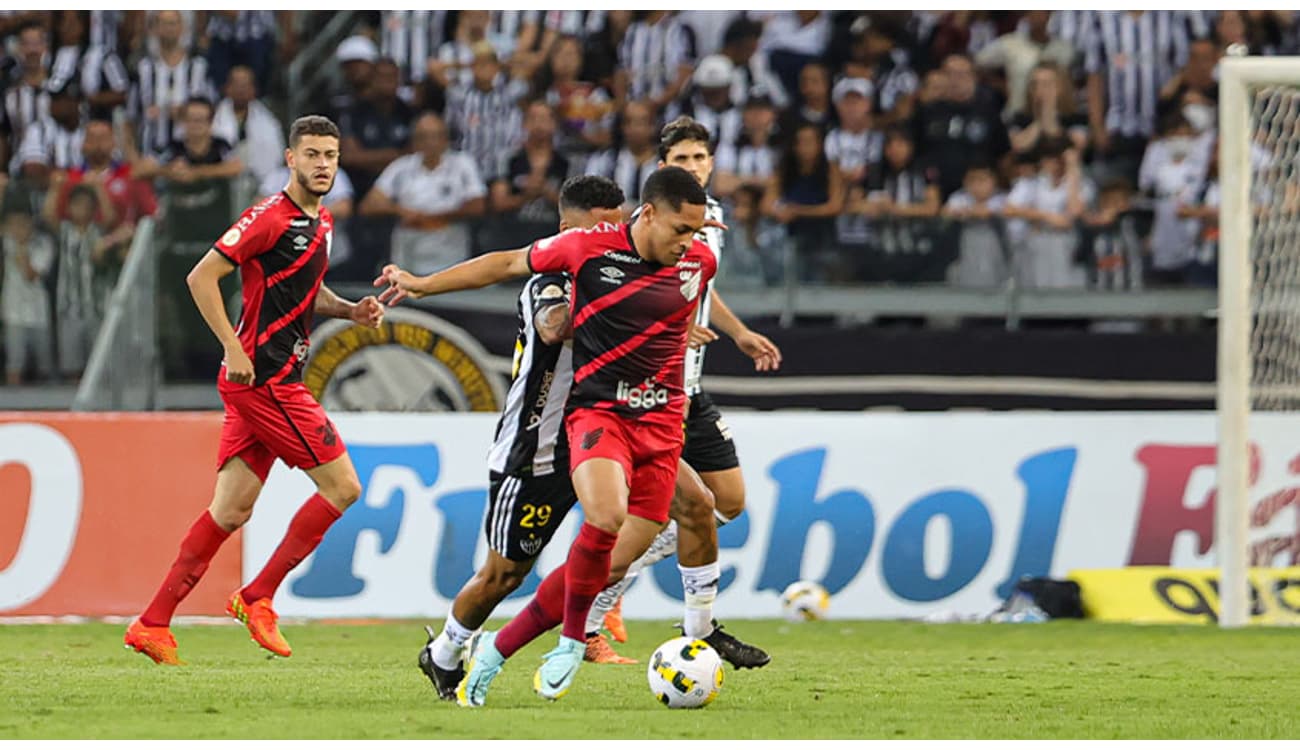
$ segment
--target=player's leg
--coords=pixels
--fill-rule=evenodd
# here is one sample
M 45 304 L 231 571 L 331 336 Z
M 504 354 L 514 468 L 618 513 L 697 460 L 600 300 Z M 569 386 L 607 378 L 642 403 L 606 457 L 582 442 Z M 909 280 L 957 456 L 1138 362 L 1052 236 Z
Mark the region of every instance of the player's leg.
M 278 617 L 272 608 L 273 597 L 285 577 L 315 549 L 326 531 L 361 494 L 360 482 L 345 446 L 322 408 L 301 384 L 257 388 L 242 411 L 260 441 L 288 465 L 304 469 L 317 488 L 292 518 L 284 536 L 262 569 L 248 585 L 233 594 L 227 608 L 228 612 L 247 626 L 254 641 L 274 654 L 288 657 L 292 651 L 278 629 Z
M 219 548 L 232 533 L 247 521 L 273 460 L 269 451 L 255 440 L 246 422 L 240 417 L 239 412 L 228 403 L 219 447 L 217 479 L 212 502 L 192 524 L 182 540 L 178 554 L 153 598 L 140 617 L 131 624 L 124 638 L 126 645 L 163 664 L 179 664 L 175 639 L 169 629 L 174 611 L 202 577 Z
M 562 473 L 544 477 L 515 477 L 492 473 L 489 484 L 489 505 L 484 524 L 489 550 L 485 563 L 465 585 L 455 598 L 442 631 L 435 638 L 430 632 L 430 640 L 421 651 L 418 663 L 443 700 L 455 700 L 455 688 L 463 678 L 462 656 L 465 645 L 501 601 L 521 585 L 564 517 L 577 500 L 570 479 Z

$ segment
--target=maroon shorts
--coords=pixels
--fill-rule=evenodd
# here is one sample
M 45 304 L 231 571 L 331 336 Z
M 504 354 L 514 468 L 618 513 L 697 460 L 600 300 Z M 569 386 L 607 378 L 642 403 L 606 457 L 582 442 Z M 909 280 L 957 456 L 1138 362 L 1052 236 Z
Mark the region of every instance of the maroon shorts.
M 322 407 L 302 383 L 245 387 L 234 386 L 219 389 L 225 408 L 218 458 L 218 470 L 234 457 L 242 458 L 259 478 L 265 481 L 275 459 L 279 458 L 291 467 L 309 469 L 332 461 L 346 452 L 346 447 Z
M 593 409 L 575 409 L 565 418 L 570 450 L 570 465 L 574 469 L 590 458 L 603 458 L 617 461 L 622 467 L 629 484 L 628 514 L 659 523 L 667 522 L 674 490 L 683 440 L 680 418 L 668 425 L 642 420 L 630 420 L 608 411 Z

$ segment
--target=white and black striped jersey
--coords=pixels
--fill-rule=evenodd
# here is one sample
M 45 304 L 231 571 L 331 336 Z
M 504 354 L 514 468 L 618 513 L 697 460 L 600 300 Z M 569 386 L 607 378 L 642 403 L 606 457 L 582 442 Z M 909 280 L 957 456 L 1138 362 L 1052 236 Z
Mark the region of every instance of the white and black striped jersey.
M 242 42 L 274 35 L 276 30 L 275 10 L 241 10 L 233 21 L 217 12 L 210 12 L 207 31 L 209 37 L 216 40 Z
M 717 146 L 724 143 L 734 143 L 739 139 L 743 125 L 743 117 L 740 106 L 734 106 L 722 111 L 715 110 L 707 106 L 698 94 L 686 101 L 681 107 L 669 106 L 664 119 L 670 121 L 680 114 L 689 115 L 707 128 L 713 140 L 712 147 L 715 151 Z
M 4 93 L 2 122 L 0 122 L 0 129 L 10 136 L 12 144 L 19 144 L 23 139 L 28 126 L 49 117 L 50 94 L 44 85 L 33 86 L 15 79 Z
M 130 84 L 130 78 L 125 66 L 113 49 L 94 45 L 85 48 L 69 45 L 59 48 L 55 54 L 47 87 L 50 91 L 58 91 L 70 81 L 77 80 L 83 96 L 89 96 L 105 91 L 126 92 Z
M 544 13 L 543 20 L 544 28 L 559 34 L 576 36 L 582 39 L 601 31 L 605 28 L 606 10 L 551 10 Z
M 118 48 L 118 30 L 124 18 L 124 11 L 118 10 L 91 10 L 90 17 L 89 42 L 91 46 L 98 46 L 116 52 Z
M 542 18 L 542 11 L 534 10 L 492 10 L 490 14 L 490 18 L 487 32 L 489 36 L 498 35 L 502 37 L 517 41 L 520 34 L 526 25 L 540 25 Z
M 756 146 L 749 142 L 742 142 L 737 144 L 720 143 L 715 155 L 715 171 L 731 174 L 750 182 L 765 180 L 773 175 L 779 160 L 779 152 L 772 145 Z
M 519 332 L 515 347 L 512 370 L 512 380 L 488 460 L 490 470 L 501 474 L 541 476 L 568 470 L 568 444 L 563 425 L 566 402 L 573 383 L 572 348 L 569 342 L 547 344 L 541 339 L 536 327 L 537 315 L 557 305 L 570 305 L 571 283 L 566 274 L 547 273 L 534 275 L 528 279 L 519 297 L 517 309 Z
M 474 158 L 484 179 L 490 181 L 500 174 L 506 161 L 522 142 L 522 114 L 518 103 L 529 93 L 529 83 L 514 77 L 507 83 L 499 79 L 489 91 L 483 91 L 474 86 L 455 86 L 449 90 L 446 108 L 446 119 L 452 130 L 456 149 L 469 154 Z
M 1085 54 L 1085 72 L 1103 76 L 1106 100 L 1105 125 L 1108 131 L 1131 137 L 1152 135 L 1156 126 L 1159 92 L 1166 82 L 1181 70 L 1187 59 L 1191 41 L 1209 31 L 1200 11 L 1151 10 L 1137 14 L 1127 11 L 1091 11 Z
M 625 148 L 617 150 L 610 149 L 595 153 L 587 161 L 586 174 L 605 177 L 614 181 L 622 190 L 628 205 L 635 206 L 639 203 L 642 188 L 646 180 L 657 168 L 658 159 L 656 153 L 652 153 L 643 163 L 630 151 Z
M 428 59 L 436 56 L 438 50 L 450 37 L 451 30 L 447 23 L 448 10 L 393 10 L 382 12 L 380 48 L 383 56 L 394 60 L 402 72 L 403 82 L 418 83 L 426 77 Z
M 129 110 L 138 127 L 138 142 L 141 152 L 155 157 L 163 153 L 172 141 L 183 138 L 181 123 L 172 117 L 173 110 L 181 106 L 189 97 L 202 97 L 214 102 L 214 95 L 207 73 L 208 68 L 206 58 L 187 55 L 174 66 L 170 66 L 160 57 L 151 56 L 140 59 L 137 65 L 137 76 L 129 102 Z M 159 108 L 154 118 L 147 115 L 151 107 Z
M 658 97 L 677 78 L 679 66 L 693 64 L 696 59 L 694 32 L 675 16 L 667 16 L 652 24 L 642 21 L 631 23 L 618 50 L 619 65 L 628 73 L 628 99 L 635 100 Z
M 36 163 L 45 165 L 52 169 L 68 170 L 82 161 L 82 147 L 85 131 L 83 126 L 69 131 L 60 125 L 52 118 L 47 117 L 32 124 L 28 127 L 15 155 L 15 164 L 19 167 L 26 163 Z

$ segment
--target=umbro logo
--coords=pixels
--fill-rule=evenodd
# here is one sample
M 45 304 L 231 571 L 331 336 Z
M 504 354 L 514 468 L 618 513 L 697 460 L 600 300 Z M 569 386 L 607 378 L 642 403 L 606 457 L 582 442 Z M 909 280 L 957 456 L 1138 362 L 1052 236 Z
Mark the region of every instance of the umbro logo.
M 583 450 L 589 450 L 595 447 L 603 435 L 603 427 L 599 427 L 584 434 L 581 441 L 581 446 Z
M 613 284 L 621 284 L 626 272 L 616 267 L 610 266 L 600 267 L 600 273 L 602 277 L 602 281 Z
M 294 240 L 293 243 L 295 247 L 301 250 L 303 248 L 307 245 L 309 241 L 307 237 L 303 235 L 297 235 Z

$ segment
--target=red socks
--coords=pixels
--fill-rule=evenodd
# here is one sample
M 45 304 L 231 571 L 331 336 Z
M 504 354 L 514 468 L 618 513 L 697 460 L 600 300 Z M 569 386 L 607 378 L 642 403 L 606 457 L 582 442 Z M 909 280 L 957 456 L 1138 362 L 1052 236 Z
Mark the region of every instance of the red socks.
M 543 580 L 533 598 L 524 609 L 499 631 L 493 645 L 503 657 L 508 658 L 524 646 L 562 621 L 563 617 L 564 587 L 566 563 L 556 568 Z
M 564 609 L 563 636 L 580 641 L 585 640 L 586 619 L 592 603 L 596 596 L 605 588 L 611 567 L 611 552 L 618 537 L 589 524 L 584 523 L 572 547 L 565 566 Z
M 245 603 L 251 603 L 259 599 L 272 597 L 287 574 L 317 547 L 327 529 L 341 516 L 342 512 L 318 493 L 311 496 L 295 515 L 291 521 L 283 539 L 257 577 L 241 591 Z
M 220 546 L 231 535 L 216 523 L 206 509 L 193 523 L 181 543 L 180 550 L 161 586 L 139 619 L 147 627 L 168 627 L 177 607 L 202 577 Z

